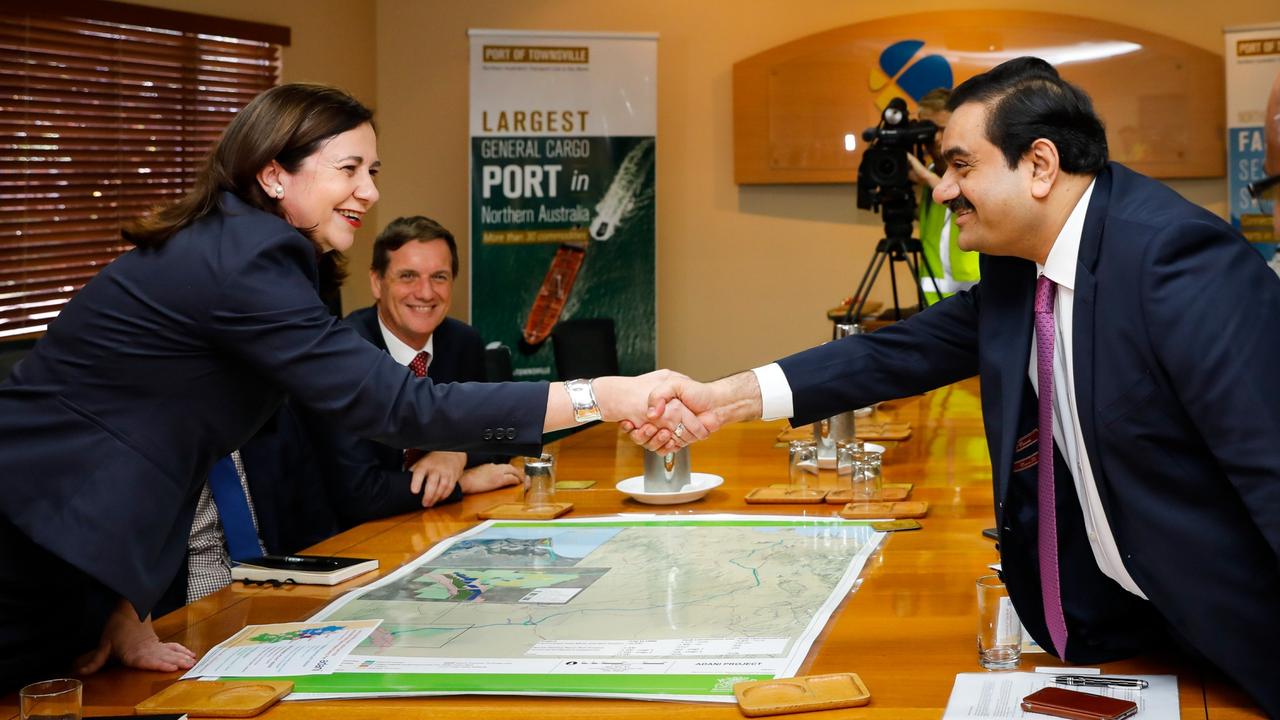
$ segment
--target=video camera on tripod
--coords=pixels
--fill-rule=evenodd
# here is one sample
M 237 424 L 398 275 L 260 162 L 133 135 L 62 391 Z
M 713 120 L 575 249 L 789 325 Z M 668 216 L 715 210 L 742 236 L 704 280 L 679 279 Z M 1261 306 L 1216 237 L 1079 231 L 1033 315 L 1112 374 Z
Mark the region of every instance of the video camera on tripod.
M 924 151 L 933 144 L 938 128 L 932 121 L 910 119 L 905 100 L 893 97 L 882 113 L 880 124 L 862 132 L 862 140 L 873 143 L 864 152 L 858 168 L 857 183 L 857 208 L 881 212 L 886 235 L 879 243 L 845 316 L 846 323 L 860 317 L 866 300 L 865 292 L 870 290 L 886 258 L 890 261 L 890 276 L 893 287 L 895 319 L 901 319 L 896 278 L 893 268 L 894 262 L 905 262 L 915 278 L 922 261 L 929 276 L 934 276 L 927 260 L 922 256 L 920 240 L 911 237 L 917 208 L 916 189 L 909 176 L 910 167 L 906 155 L 912 152 L 923 161 Z M 922 290 L 916 283 L 918 299 L 922 308 L 928 303 Z
M 858 169 L 857 190 L 857 207 L 875 212 L 882 209 L 887 237 L 911 237 L 916 207 L 916 192 L 909 176 L 910 167 L 906 157 L 906 153 L 915 153 L 922 161 L 924 152 L 934 141 L 938 126 L 928 120 L 911 120 L 908 115 L 905 101 L 900 98 L 893 98 L 883 112 L 879 125 L 862 131 L 862 139 L 873 144 L 865 150 Z

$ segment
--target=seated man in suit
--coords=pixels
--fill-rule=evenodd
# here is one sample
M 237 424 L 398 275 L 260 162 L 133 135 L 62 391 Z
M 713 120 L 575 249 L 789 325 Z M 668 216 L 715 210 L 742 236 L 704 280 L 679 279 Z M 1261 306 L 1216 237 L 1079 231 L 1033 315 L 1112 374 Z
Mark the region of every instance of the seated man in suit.
M 421 376 L 427 376 L 437 383 L 484 381 L 483 343 L 478 333 L 466 323 L 447 317 L 458 266 L 455 238 L 450 232 L 432 219 L 417 216 L 394 219 L 382 232 L 373 245 L 370 278 L 375 305 L 352 313 L 344 320 L 363 337 Z M 319 427 L 324 442 L 317 442 L 334 510 L 342 529 L 370 520 L 460 499 L 462 495 L 513 485 L 523 480 L 522 472 L 506 462 L 509 458 L 468 453 L 407 451 L 349 435 L 330 427 Z

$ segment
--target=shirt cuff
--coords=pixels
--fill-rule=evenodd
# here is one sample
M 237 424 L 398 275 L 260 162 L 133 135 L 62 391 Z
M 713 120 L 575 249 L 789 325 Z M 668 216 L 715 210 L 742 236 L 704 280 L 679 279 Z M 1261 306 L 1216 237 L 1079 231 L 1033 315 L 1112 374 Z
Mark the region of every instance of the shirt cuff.
M 751 370 L 756 376 L 761 391 L 762 407 L 762 419 L 769 420 L 792 417 L 794 413 L 792 392 L 784 372 L 776 362 Z

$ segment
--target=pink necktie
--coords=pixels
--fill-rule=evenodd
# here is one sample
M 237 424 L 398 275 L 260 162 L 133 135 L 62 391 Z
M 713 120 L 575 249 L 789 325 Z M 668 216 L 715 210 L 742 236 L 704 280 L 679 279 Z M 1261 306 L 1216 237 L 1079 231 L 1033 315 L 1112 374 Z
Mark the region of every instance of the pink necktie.
M 413 359 L 408 366 L 411 371 L 419 378 L 427 376 L 427 365 L 431 356 L 426 352 L 421 350 Z M 426 454 L 424 451 L 414 448 L 409 448 L 404 450 L 404 465 L 405 469 L 409 469 Z
M 1054 387 L 1053 367 L 1055 334 L 1053 313 L 1056 284 L 1042 274 L 1037 281 L 1035 301 L 1035 324 L 1037 344 L 1038 408 L 1038 548 L 1043 606 L 1047 625 L 1054 648 L 1060 658 L 1064 655 L 1067 637 L 1067 630 L 1061 602 L 1059 578 L 1054 483 L 1053 391 Z

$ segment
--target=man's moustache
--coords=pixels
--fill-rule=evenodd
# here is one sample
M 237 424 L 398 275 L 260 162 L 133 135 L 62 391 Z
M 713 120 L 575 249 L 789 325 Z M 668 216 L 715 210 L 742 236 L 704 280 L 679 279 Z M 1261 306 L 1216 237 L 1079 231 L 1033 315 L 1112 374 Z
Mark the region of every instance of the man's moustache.
M 974 209 L 972 205 L 967 199 L 962 196 L 958 196 L 946 203 L 948 208 L 953 215 L 966 211 L 971 211 Z

